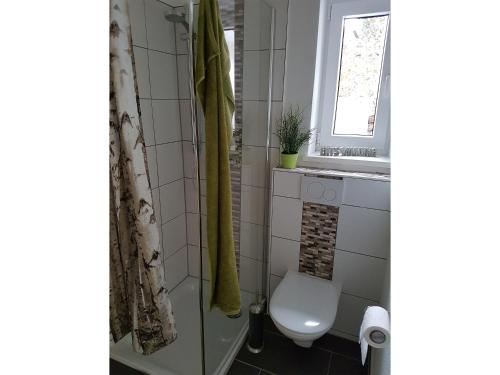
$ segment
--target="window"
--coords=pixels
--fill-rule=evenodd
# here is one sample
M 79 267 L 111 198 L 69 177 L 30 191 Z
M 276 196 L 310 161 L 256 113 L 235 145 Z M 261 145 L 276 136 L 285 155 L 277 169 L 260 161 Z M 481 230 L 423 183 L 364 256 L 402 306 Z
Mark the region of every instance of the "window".
M 338 85 L 332 130 L 332 134 L 345 135 L 373 136 L 375 125 L 375 117 L 379 92 L 379 84 L 382 71 L 382 63 L 388 20 L 388 15 L 383 16 L 357 17 L 344 19 L 342 44 Z
M 235 80 L 234 75 L 235 69 L 234 64 L 235 66 L 235 52 L 234 33 L 234 29 L 225 29 L 224 32 L 225 39 L 228 47 L 229 52 L 230 64 L 230 77 L 231 85 L 233 89 L 233 95 L 234 97 L 235 85 Z M 235 117 L 233 114 L 232 123 L 232 128 L 234 132 L 235 126 Z
M 323 7 L 329 15 L 319 15 L 324 22 L 319 31 L 316 69 L 315 90 L 313 105 L 312 127 L 317 129 L 318 138 L 312 154 L 322 146 L 369 147 L 377 148 L 377 155 L 387 155 L 389 150 L 389 129 L 390 123 L 389 110 L 390 98 L 389 89 L 390 67 L 389 4 L 383 4 L 384 0 L 361 0 L 357 1 L 333 3 L 331 7 Z

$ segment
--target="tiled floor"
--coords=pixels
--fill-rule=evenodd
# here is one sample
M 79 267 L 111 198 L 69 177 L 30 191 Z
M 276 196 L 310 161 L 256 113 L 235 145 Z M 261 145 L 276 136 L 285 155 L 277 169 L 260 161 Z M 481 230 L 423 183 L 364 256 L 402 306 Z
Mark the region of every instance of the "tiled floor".
M 306 349 L 298 346 L 279 332 L 267 315 L 265 319 L 264 348 L 260 354 L 251 354 L 244 345 L 239 352 L 227 375 L 363 375 L 369 375 L 369 355 L 364 368 L 361 363 L 359 346 L 357 343 L 327 334 L 314 342 L 313 347 Z M 111 359 L 110 370 L 110 375 L 142 375 L 139 371 L 132 369 Z
M 144 375 L 143 373 L 139 371 L 129 367 L 119 362 L 112 359 L 110 359 L 110 375 Z
M 258 354 L 252 354 L 243 346 L 236 358 L 230 370 L 227 375 L 268 375 L 272 374 L 281 375 L 369 375 L 369 362 L 363 367 L 361 363 L 359 344 L 328 334 L 313 343 L 313 347 L 308 349 L 299 347 L 291 340 L 282 335 L 276 328 L 269 317 L 266 317 L 264 337 L 265 342 L 263 351 Z

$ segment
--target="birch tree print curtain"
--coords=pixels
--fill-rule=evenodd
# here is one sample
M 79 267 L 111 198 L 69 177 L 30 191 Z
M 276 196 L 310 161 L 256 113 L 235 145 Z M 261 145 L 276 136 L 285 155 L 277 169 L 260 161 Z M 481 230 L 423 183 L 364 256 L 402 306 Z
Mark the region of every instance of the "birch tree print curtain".
M 110 0 L 110 65 L 111 70 L 110 101 L 110 328 L 115 343 L 131 331 L 134 350 L 144 354 L 150 354 L 173 342 L 177 336 L 171 304 L 165 286 L 159 232 L 153 207 L 148 168 L 142 129 L 136 97 L 137 88 L 134 69 L 130 25 L 126 0 Z

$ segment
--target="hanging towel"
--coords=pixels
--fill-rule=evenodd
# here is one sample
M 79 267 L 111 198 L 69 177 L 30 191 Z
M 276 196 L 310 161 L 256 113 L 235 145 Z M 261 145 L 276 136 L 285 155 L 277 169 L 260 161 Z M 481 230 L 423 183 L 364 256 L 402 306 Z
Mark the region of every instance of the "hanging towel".
M 203 109 L 205 121 L 207 197 L 207 226 L 210 280 L 211 287 L 210 308 L 216 306 L 227 316 L 240 314 L 241 304 L 233 237 L 232 218 L 232 209 L 229 149 L 232 135 L 231 123 L 234 110 L 234 100 L 229 73 L 230 69 L 230 63 L 229 54 L 219 13 L 219 5 L 217 0 L 201 0 L 199 6 L 197 43 L 196 48 L 197 54 L 195 75 L 196 93 Z

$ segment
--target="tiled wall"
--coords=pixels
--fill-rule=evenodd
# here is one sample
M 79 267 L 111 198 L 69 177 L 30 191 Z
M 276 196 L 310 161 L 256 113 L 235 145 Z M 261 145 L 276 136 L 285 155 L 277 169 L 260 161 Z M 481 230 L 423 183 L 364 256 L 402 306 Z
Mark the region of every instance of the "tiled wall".
M 150 173 L 155 212 L 160 219 L 162 246 L 164 251 L 167 289 L 172 290 L 188 275 L 188 254 L 186 224 L 185 185 L 185 169 L 183 163 L 183 130 L 181 124 L 182 95 L 185 95 L 185 87 L 178 79 L 178 71 L 175 26 L 164 19 L 163 12 L 172 8 L 167 4 L 156 0 L 129 0 L 129 10 L 131 21 L 134 56 L 135 57 L 141 115 Z
M 174 287 L 187 275 L 199 276 L 199 242 L 197 197 L 198 193 L 192 140 L 187 44 L 183 27 L 164 21 L 163 11 L 184 5 L 184 0 L 129 0 L 135 58 L 137 67 L 139 91 L 149 165 L 152 174 L 153 196 L 162 216 L 162 236 L 165 249 L 167 274 L 170 289 Z M 242 122 L 241 213 L 237 218 L 240 222 L 240 284 L 242 289 L 254 293 L 263 264 L 262 254 L 269 225 L 264 222 L 266 194 L 270 194 L 265 175 L 267 115 L 268 72 L 270 47 L 268 26 L 270 12 L 262 0 L 244 0 L 243 49 Z M 267 1 L 276 9 L 272 98 L 271 114 L 273 127 L 282 112 L 288 0 Z M 198 123 L 201 142 L 200 159 L 203 241 L 206 245 L 206 177 L 205 173 L 203 117 L 198 107 Z M 277 139 L 274 135 L 271 139 L 271 167 L 279 164 L 279 152 Z M 194 25 L 197 26 L 198 1 L 194 3 Z M 206 259 L 204 255 L 204 278 L 208 277 Z
M 262 257 L 269 224 L 265 221 L 265 202 L 270 200 L 270 188 L 266 183 L 266 162 L 266 144 L 269 78 L 270 34 L 271 10 L 262 0 L 244 0 L 244 11 L 243 102 L 242 151 L 241 203 L 241 236 L 240 240 L 241 288 L 254 292 L 260 277 L 260 271 L 266 268 L 266 256 Z M 274 0 L 266 2 L 275 8 L 275 22 L 274 53 L 272 73 L 272 95 L 271 116 L 272 132 L 274 132 L 274 125 L 282 112 L 284 70 L 285 58 L 288 0 Z M 279 146 L 276 137 L 272 135 L 270 155 L 271 168 L 279 164 Z
M 333 279 L 343 281 L 343 289 L 339 303 L 336 319 L 331 333 L 356 340 L 365 306 L 377 304 L 381 300 L 382 285 L 387 267 L 390 248 L 390 182 L 348 177 L 343 176 L 343 197 L 339 209 L 336 240 L 334 256 Z M 301 197 L 301 182 L 304 174 L 296 171 L 275 170 L 273 174 L 273 194 L 271 218 L 270 281 L 269 285 L 271 294 L 289 269 L 299 270 L 303 204 Z
M 255 292 L 262 268 L 262 254 L 267 227 L 264 222 L 265 210 L 265 195 L 270 193 L 269 187 L 265 184 L 265 172 L 267 112 L 267 102 L 269 47 L 269 42 L 264 31 L 270 19 L 266 18 L 269 13 L 261 0 L 244 0 L 243 50 L 242 119 L 241 212 L 238 218 L 240 229 L 239 247 L 240 255 L 240 285 L 243 290 Z M 184 157 L 188 238 L 189 275 L 199 276 L 198 233 L 197 227 L 198 217 L 195 203 L 197 191 L 193 165 L 194 161 L 190 142 L 189 121 L 189 100 L 180 99 Z M 276 7 L 276 26 L 274 52 L 272 118 L 273 123 L 281 115 L 282 107 L 287 14 L 288 0 L 274 0 L 269 3 Z M 187 48 L 180 35 L 181 28 L 177 28 L 177 58 L 187 55 Z M 273 136 L 272 143 L 272 166 L 277 166 L 279 153 L 277 140 Z M 202 185 L 201 194 L 205 202 L 205 188 L 204 159 L 202 159 Z M 207 263 L 204 255 L 204 278 L 207 278 Z M 178 73 L 181 79 L 188 71 Z M 196 25 L 197 4 L 194 8 Z M 206 216 L 202 214 L 202 220 L 206 224 Z M 203 136 L 203 124 L 199 124 Z M 206 245 L 206 237 L 202 241 Z

